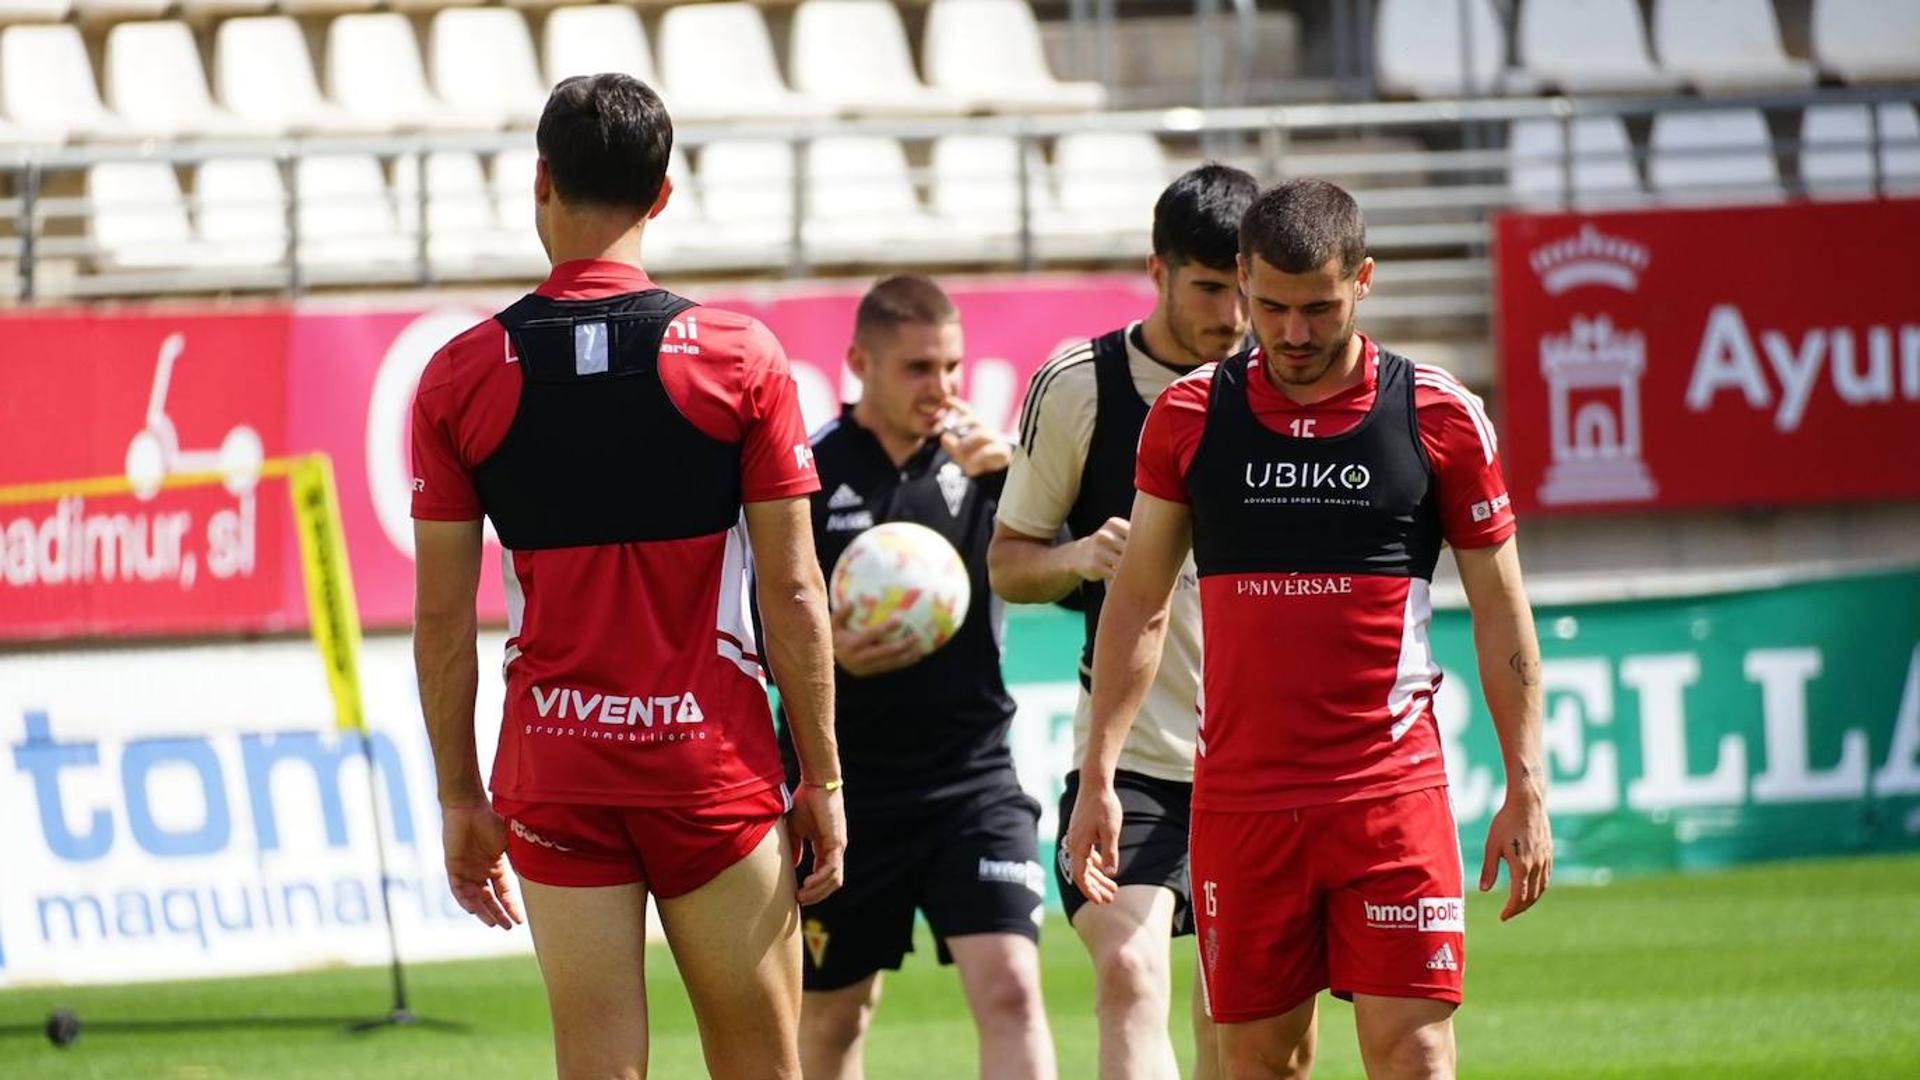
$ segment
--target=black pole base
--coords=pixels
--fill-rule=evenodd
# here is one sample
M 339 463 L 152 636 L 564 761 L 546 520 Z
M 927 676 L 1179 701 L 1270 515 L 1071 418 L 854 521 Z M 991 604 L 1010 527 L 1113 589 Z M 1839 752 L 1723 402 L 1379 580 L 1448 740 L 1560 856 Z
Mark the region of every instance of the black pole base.
M 354 1034 L 366 1034 L 390 1028 L 417 1027 L 440 1031 L 463 1033 L 471 1029 L 465 1023 L 421 1016 L 406 1008 L 394 1008 L 384 1016 L 355 1023 L 347 1029 Z

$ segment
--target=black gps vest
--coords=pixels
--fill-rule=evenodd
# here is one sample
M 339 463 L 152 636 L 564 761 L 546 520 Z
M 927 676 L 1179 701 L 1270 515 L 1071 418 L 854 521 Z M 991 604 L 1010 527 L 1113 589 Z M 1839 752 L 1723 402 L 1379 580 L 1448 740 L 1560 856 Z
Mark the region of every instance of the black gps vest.
M 557 300 L 530 294 L 495 316 L 506 331 L 524 379 L 515 417 L 498 448 L 473 471 L 478 493 L 506 549 L 525 550 L 680 539 L 723 532 L 736 524 L 741 510 L 740 447 L 701 432 L 674 404 L 659 377 L 659 355 L 670 321 L 695 303 L 661 289 L 590 300 Z
M 1259 573 L 1340 573 L 1431 578 L 1442 542 L 1430 462 L 1418 433 L 1412 362 L 1381 349 L 1377 358 L 1377 392 L 1373 406 L 1355 427 L 1339 435 L 1319 438 L 1292 437 L 1267 429 L 1253 414 L 1247 395 L 1249 366 L 1249 353 L 1239 354 L 1220 364 L 1213 377 L 1204 433 L 1186 474 L 1193 518 L 1194 553 L 1200 576 Z
M 1134 387 L 1127 344 L 1127 327 L 1093 339 L 1092 346 L 1097 392 L 1095 421 L 1080 479 L 1078 494 L 1067 515 L 1066 526 L 1075 540 L 1094 534 L 1110 517 L 1130 518 L 1135 492 L 1135 468 L 1139 438 L 1150 408 Z M 1083 685 L 1089 683 L 1093 648 L 1106 589 L 1104 581 L 1085 581 L 1080 589 L 1085 630 L 1080 672 Z

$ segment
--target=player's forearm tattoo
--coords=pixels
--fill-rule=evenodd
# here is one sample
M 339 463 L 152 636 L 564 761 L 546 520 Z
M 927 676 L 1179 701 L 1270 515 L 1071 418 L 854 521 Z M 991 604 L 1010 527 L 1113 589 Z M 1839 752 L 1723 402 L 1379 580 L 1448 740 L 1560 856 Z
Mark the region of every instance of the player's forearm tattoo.
M 1508 665 L 1517 675 L 1523 687 L 1531 688 L 1540 685 L 1540 661 L 1527 658 L 1522 652 L 1517 651 L 1509 658 Z

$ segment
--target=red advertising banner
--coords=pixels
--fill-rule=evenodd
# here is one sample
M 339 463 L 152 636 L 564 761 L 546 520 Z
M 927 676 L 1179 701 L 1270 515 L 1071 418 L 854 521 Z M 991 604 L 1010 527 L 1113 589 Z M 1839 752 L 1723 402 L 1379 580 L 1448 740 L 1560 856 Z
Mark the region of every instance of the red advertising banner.
M 1497 327 L 1506 467 L 1516 507 L 1543 511 L 1774 505 L 1920 497 L 1914 447 L 1920 427 L 1920 300 L 1902 239 L 1920 238 L 1920 199 L 1615 213 L 1505 216 L 1497 223 Z
M 426 307 L 317 302 L 248 314 L 172 309 L 14 314 L 0 319 L 0 489 L 90 478 L 124 478 L 123 488 L 186 472 L 236 470 L 232 482 L 99 497 L 0 502 L 0 640 L 272 630 L 305 626 L 305 601 L 283 479 L 246 480 L 248 461 L 322 450 L 333 457 L 347 545 L 363 621 L 369 627 L 405 627 L 411 622 L 412 570 L 408 428 L 411 400 L 420 372 L 441 344 L 492 313 L 479 303 Z M 1144 275 L 973 281 L 950 289 L 964 319 L 969 357 L 962 391 L 985 419 L 1011 431 L 1030 375 L 1056 347 L 1145 315 L 1154 297 Z M 825 422 L 855 390 L 843 384 L 844 356 L 860 285 L 695 296 L 761 318 L 782 341 L 792 358 L 809 427 Z M 482 615 L 498 620 L 504 611 L 498 574 L 490 568 L 482 583 Z

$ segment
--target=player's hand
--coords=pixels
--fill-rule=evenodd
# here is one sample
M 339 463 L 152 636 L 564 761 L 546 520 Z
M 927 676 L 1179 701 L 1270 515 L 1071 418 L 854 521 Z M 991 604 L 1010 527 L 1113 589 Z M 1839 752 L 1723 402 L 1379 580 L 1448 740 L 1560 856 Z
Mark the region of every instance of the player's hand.
M 1111 517 L 1097 531 L 1074 542 L 1076 548 L 1073 561 L 1073 569 L 1084 581 L 1106 581 L 1113 577 L 1126 546 L 1131 523 L 1125 518 Z
M 1083 769 L 1066 839 L 1069 861 L 1069 876 L 1090 902 L 1105 905 L 1117 896 L 1118 840 L 1122 819 L 1122 808 L 1110 778 L 1094 778 Z
M 1005 470 L 1011 465 L 1012 443 L 1006 436 L 983 425 L 971 408 L 964 401 L 954 399 L 949 402 L 940 437 L 941 445 L 967 476 L 974 477 Z
M 1497 880 L 1501 860 L 1508 864 L 1511 891 L 1499 917 L 1505 921 L 1526 911 L 1538 901 L 1549 886 L 1553 860 L 1553 842 L 1543 794 L 1535 789 L 1510 787 L 1507 797 L 1491 823 L 1479 883 L 1481 892 L 1491 891 Z
M 924 655 L 918 638 L 893 624 L 884 624 L 864 630 L 854 630 L 851 625 L 853 606 L 849 605 L 833 614 L 832 625 L 834 659 L 839 666 L 855 677 L 868 677 L 901 669 L 918 662 Z
M 475 805 L 442 807 L 443 845 L 450 891 L 462 908 L 487 925 L 507 929 L 525 921 L 512 891 L 505 854 L 508 823 L 485 803 Z
M 829 791 L 803 780 L 795 792 L 788 819 L 797 857 L 802 843 L 811 849 L 813 869 L 798 889 L 798 901 L 805 905 L 816 904 L 839 889 L 844 882 L 844 865 L 847 831 L 843 800 L 840 790 Z

